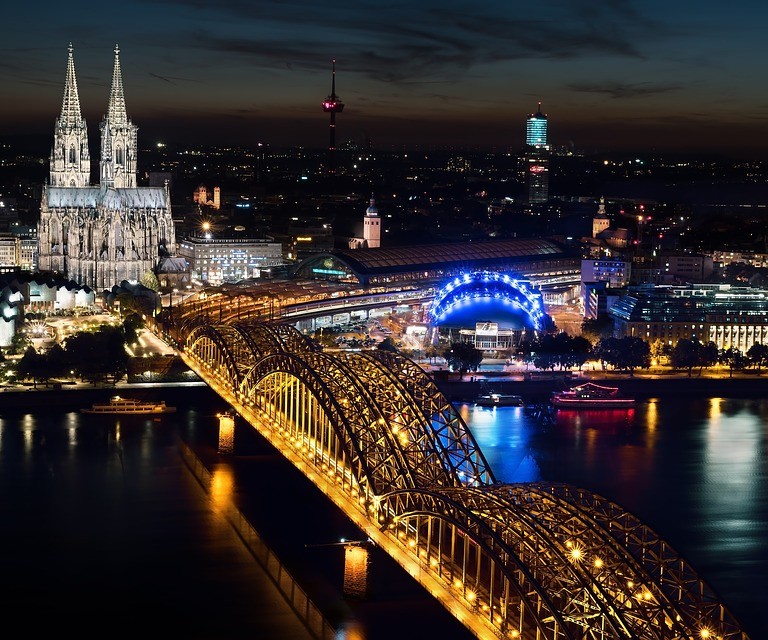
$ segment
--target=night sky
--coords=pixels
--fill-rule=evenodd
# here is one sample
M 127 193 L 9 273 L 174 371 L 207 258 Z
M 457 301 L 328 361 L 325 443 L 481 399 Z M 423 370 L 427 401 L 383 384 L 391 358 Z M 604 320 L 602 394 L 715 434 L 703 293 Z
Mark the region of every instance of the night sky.
M 61 105 L 69 42 L 73 45 L 81 103 L 93 140 L 107 104 L 115 44 L 119 45 L 128 115 L 139 128 L 140 145 L 154 140 L 254 145 L 326 147 L 329 119 L 320 106 L 331 87 L 331 59 L 337 59 L 337 93 L 347 106 L 337 118 L 337 145 L 349 140 L 383 149 L 420 146 L 455 146 L 518 151 L 524 143 L 525 117 L 541 103 L 550 120 L 550 144 L 588 151 L 711 151 L 762 158 L 768 136 L 768 84 L 766 80 L 768 5 L 760 0 L 647 1 L 438 1 L 232 0 L 127 0 L 116 2 L 69 0 L 60 3 L 14 2 L 4 8 L 0 66 L 0 134 L 51 134 Z

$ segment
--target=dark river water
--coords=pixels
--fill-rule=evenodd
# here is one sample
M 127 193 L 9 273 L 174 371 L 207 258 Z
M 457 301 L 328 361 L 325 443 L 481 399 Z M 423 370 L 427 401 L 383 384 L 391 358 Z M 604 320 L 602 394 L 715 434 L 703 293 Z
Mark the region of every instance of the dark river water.
M 753 640 L 768 638 L 768 622 L 764 611 L 768 601 L 768 399 L 678 398 L 644 400 L 629 410 L 574 411 L 558 409 L 553 424 L 541 425 L 521 407 L 483 408 L 458 404 L 458 409 L 470 427 L 497 480 L 505 482 L 560 481 L 591 490 L 615 502 L 638 517 L 668 542 L 724 600 Z
M 636 515 L 681 554 L 725 602 L 753 640 L 768 638 L 765 607 L 768 603 L 768 399 L 681 399 L 663 398 L 639 402 L 632 410 L 558 412 L 553 423 L 542 424 L 520 407 L 485 409 L 466 404 L 455 405 L 470 427 L 497 480 L 505 482 L 560 481 L 595 491 Z M 176 445 L 179 438 L 206 454 L 215 453 L 216 412 L 224 406 L 201 396 L 160 421 L 84 415 L 78 411 L 36 406 L 23 410 L 0 407 L 0 554 L 6 577 L 27 595 L 11 602 L 26 614 L 45 609 L 38 598 L 65 595 L 55 611 L 62 616 L 89 597 L 108 611 L 117 604 L 103 593 L 115 589 L 110 567 L 120 569 L 127 584 L 143 583 L 138 571 L 145 555 L 156 566 L 160 532 L 185 526 L 159 502 L 161 497 L 172 501 L 178 488 L 168 482 L 178 464 Z M 340 518 L 312 512 L 323 497 L 307 493 L 262 442 L 253 437 L 247 453 L 232 465 L 242 502 L 263 503 L 262 523 L 281 538 L 295 537 L 308 558 L 341 553 L 327 543 L 340 530 L 356 535 Z M 189 550 L 182 544 L 166 573 L 178 573 L 177 579 L 149 577 L 139 590 L 151 606 L 172 606 L 189 619 L 186 626 L 177 620 L 173 629 L 190 637 L 236 637 L 249 630 L 254 637 L 266 637 L 231 604 L 235 598 L 228 595 L 226 615 L 232 633 L 205 633 L 193 614 L 210 606 L 210 593 L 191 593 L 195 580 L 185 559 Z M 328 528 L 285 523 L 285 500 Z M 401 600 L 388 600 L 390 620 L 410 606 L 416 616 L 423 607 L 414 592 Z M 441 628 L 443 637 L 466 638 L 448 622 Z M 275 497 L 272 484 L 290 487 L 291 497 Z M 215 589 L 221 593 L 228 567 L 220 566 Z M 147 519 L 156 536 L 136 527 Z M 72 550 L 71 559 L 61 557 L 61 545 Z M 126 558 L 108 560 L 118 547 Z M 140 613 L 134 611 L 134 622 L 139 629 Z M 55 585 L 47 590 L 38 586 L 43 582 Z M 86 543 L 65 539 L 77 535 Z M 131 614 L 117 610 L 130 623 Z M 378 637 L 370 631 L 365 640 Z

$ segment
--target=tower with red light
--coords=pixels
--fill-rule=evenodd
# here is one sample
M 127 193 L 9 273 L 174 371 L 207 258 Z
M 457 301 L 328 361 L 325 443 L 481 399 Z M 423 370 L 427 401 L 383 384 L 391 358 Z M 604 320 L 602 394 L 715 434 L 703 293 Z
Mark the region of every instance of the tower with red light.
M 335 140 L 336 114 L 343 112 L 344 104 L 335 92 L 335 58 L 332 62 L 332 88 L 331 92 L 325 99 L 322 104 L 324 112 L 330 113 L 330 131 L 329 154 L 329 173 L 335 173 Z

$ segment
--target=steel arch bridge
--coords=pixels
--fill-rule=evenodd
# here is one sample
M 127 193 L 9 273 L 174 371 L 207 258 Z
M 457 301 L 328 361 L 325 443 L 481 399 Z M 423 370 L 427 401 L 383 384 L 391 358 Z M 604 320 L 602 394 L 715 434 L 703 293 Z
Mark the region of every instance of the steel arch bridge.
M 375 543 L 383 548 L 477 637 L 534 640 L 749 640 L 739 624 L 704 580 L 657 534 L 618 505 L 588 491 L 559 483 L 505 484 L 497 482 L 475 440 L 456 411 L 423 370 L 407 358 L 384 351 L 327 353 L 291 325 L 254 322 L 215 324 L 193 314 L 175 330 L 183 358 L 199 375 L 349 516 Z

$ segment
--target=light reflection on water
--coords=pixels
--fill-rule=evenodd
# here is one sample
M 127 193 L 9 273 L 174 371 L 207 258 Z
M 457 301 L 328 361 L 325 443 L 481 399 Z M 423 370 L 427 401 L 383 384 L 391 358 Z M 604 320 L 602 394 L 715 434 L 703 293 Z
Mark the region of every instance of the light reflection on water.
M 557 410 L 553 424 L 543 425 L 524 409 L 516 407 L 481 408 L 465 404 L 457 405 L 498 481 L 510 483 L 542 480 L 564 482 L 593 491 L 615 502 L 637 516 L 673 546 L 724 599 L 731 610 L 745 626 L 752 639 L 768 638 L 768 625 L 761 612 L 768 599 L 768 586 L 763 579 L 768 573 L 768 400 L 709 398 L 658 398 L 638 403 L 633 409 L 597 411 Z

